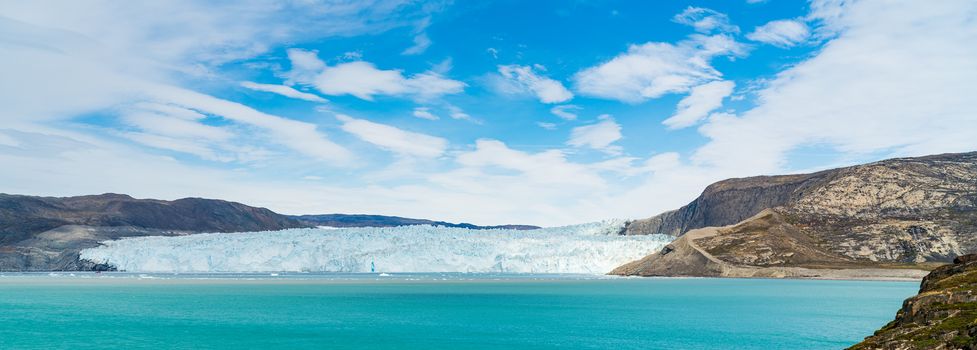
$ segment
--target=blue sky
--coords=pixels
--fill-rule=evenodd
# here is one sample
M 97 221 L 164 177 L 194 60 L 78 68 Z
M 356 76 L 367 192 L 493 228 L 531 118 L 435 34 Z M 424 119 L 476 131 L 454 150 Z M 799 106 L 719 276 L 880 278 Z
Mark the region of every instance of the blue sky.
M 893 157 L 974 150 L 977 145 L 977 86 L 977 6 L 967 1 L 892 4 L 875 0 L 751 1 L 559 1 L 421 2 L 379 0 L 210 3 L 177 1 L 154 3 L 111 1 L 0 3 L 0 74 L 0 168 L 0 192 L 59 196 L 111 192 L 166 199 L 193 196 L 235 200 L 293 214 L 337 212 L 399 215 L 488 224 L 513 222 L 554 226 L 613 217 L 640 218 L 683 205 L 711 182 L 730 177 L 802 172 Z

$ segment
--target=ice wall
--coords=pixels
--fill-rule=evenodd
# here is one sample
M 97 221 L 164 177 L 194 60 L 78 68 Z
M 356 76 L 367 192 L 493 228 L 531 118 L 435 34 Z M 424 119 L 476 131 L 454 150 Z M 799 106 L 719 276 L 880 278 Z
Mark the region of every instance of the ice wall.
M 103 246 L 82 251 L 81 258 L 99 262 L 108 262 L 125 271 L 142 272 L 261 272 L 284 271 L 333 272 L 370 272 L 373 264 L 378 272 L 500 272 L 523 273 L 605 273 L 620 265 L 656 252 L 672 239 L 665 235 L 623 236 L 617 235 L 623 224 L 620 220 L 534 230 L 478 230 L 425 226 L 413 226 L 386 228 L 298 229 L 279 231 L 239 233 L 211 233 L 172 237 L 139 237 L 103 242 Z

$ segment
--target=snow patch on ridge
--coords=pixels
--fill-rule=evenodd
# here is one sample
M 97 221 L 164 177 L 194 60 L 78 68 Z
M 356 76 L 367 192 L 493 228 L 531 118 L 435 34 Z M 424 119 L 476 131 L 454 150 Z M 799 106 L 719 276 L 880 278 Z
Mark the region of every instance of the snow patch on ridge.
M 673 239 L 665 235 L 623 236 L 618 234 L 623 226 L 624 221 L 605 221 L 596 223 L 532 230 L 479 230 L 426 226 L 412 226 L 381 228 L 301 229 L 238 233 L 209 233 L 172 237 L 136 237 L 103 242 L 102 246 L 81 251 L 81 259 L 113 264 L 120 270 L 138 272 L 262 272 L 285 271 L 328 272 L 370 272 L 373 264 L 378 272 L 494 272 L 519 273 L 606 273 L 618 266 L 658 251 Z

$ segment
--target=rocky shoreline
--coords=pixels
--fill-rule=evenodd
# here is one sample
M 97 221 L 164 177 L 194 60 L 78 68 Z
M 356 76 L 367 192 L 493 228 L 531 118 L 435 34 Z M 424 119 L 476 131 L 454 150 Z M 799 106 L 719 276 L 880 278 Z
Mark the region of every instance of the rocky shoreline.
M 929 349 L 977 349 L 977 253 L 956 258 L 953 264 L 937 268 L 925 277 L 921 283 L 919 294 L 906 300 L 894 320 L 867 338 L 862 342 L 851 347 L 852 350 L 906 350 Z

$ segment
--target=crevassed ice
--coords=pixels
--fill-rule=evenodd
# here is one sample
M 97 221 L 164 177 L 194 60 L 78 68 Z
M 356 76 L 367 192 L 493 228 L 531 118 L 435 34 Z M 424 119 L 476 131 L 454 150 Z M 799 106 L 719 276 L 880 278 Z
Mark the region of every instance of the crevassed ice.
M 623 225 L 623 221 L 606 221 L 596 223 L 532 230 L 478 230 L 425 226 L 412 226 L 385 228 L 305 229 L 239 233 L 210 233 L 171 237 L 138 237 L 104 242 L 102 246 L 81 251 L 81 258 L 115 265 L 120 270 L 139 272 L 260 272 L 283 271 L 332 272 L 369 272 L 375 267 L 375 272 L 493 272 L 516 273 L 605 273 L 620 265 L 658 251 L 673 238 L 664 235 L 622 236 L 617 234 Z

